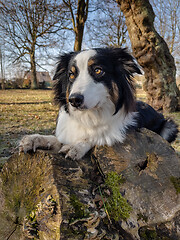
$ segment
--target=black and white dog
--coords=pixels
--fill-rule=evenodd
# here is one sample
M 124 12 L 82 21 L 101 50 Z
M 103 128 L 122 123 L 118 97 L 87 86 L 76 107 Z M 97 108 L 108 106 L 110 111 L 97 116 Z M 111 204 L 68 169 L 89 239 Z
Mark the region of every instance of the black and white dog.
M 141 74 L 141 70 L 133 57 L 128 53 L 126 49 L 118 48 L 99 48 L 78 52 L 73 52 L 60 56 L 56 71 L 54 78 L 55 82 L 54 88 L 55 94 L 55 102 L 60 105 L 60 109 L 58 117 L 55 136 L 48 136 L 36 134 L 23 137 L 20 143 L 20 150 L 25 152 L 39 148 L 56 148 L 60 152 L 65 153 L 67 157 L 74 159 L 81 159 L 94 145 L 112 145 L 117 142 L 123 142 L 126 137 L 127 130 L 131 128 L 140 128 L 144 127 L 153 131 L 160 135 L 169 142 L 175 140 L 178 132 L 176 124 L 171 120 L 165 119 L 162 114 L 158 113 L 151 107 L 143 102 L 135 101 L 133 83 L 133 74 Z

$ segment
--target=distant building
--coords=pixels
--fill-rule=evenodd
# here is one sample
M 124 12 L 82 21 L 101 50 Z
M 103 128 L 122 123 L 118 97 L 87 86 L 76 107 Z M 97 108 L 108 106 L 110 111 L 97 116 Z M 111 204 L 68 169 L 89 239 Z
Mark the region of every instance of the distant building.
M 47 88 L 52 86 L 52 82 L 51 78 L 49 74 L 49 72 L 36 72 L 37 76 L 37 83 L 38 81 L 39 88 Z M 26 85 L 30 84 L 30 83 L 32 79 L 32 73 L 30 72 L 26 72 L 24 78 L 24 84 Z

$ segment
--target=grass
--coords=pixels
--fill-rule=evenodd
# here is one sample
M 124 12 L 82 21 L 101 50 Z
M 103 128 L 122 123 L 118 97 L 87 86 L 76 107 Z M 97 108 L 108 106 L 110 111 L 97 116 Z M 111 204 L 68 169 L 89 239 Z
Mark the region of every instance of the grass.
M 18 145 L 18 141 L 26 134 L 40 133 L 41 134 L 53 134 L 55 129 L 56 122 L 56 118 L 58 113 L 58 108 L 52 104 L 53 95 L 51 90 L 3 90 L 5 91 L 0 90 L 0 163 L 6 160 L 13 150 Z M 167 114 L 176 121 L 180 127 L 180 112 Z M 172 145 L 180 154 L 180 133 L 177 139 Z M 145 94 L 142 90 L 138 89 L 137 97 L 141 100 L 145 100 Z
M 10 155 L 12 150 L 17 146 L 19 141 L 23 135 L 28 134 L 38 133 L 45 134 L 52 134 L 55 129 L 56 122 L 56 118 L 58 113 L 58 108 L 52 104 L 52 91 L 48 90 L 8 90 L 2 91 L 1 89 L 0 94 L 0 144 L 0 156 L 1 162 L 5 161 L 8 156 Z

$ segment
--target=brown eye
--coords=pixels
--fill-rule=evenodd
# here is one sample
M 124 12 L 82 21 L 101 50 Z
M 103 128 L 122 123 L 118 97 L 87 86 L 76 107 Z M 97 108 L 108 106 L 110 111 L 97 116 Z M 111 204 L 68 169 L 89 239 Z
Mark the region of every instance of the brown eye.
M 102 69 L 98 68 L 94 68 L 96 69 L 94 70 L 96 75 L 102 75 L 103 73 Z
M 75 74 L 72 72 L 69 73 L 69 78 L 70 80 L 74 80 L 75 78 Z

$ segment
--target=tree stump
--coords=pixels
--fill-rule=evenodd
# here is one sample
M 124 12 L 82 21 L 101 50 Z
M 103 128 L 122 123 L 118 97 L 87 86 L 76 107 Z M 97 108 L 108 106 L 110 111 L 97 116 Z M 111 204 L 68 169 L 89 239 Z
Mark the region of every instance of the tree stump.
M 117 144 L 112 147 L 96 147 L 89 152 L 84 158 L 78 161 L 74 161 L 70 159 L 66 159 L 61 155 L 47 151 L 40 151 L 30 154 L 20 154 L 16 153 L 12 155 L 3 168 L 1 172 L 0 191 L 0 240 L 42 239 L 41 240 L 49 239 L 53 240 L 66 239 L 70 240 L 95 239 L 170 239 L 175 240 L 180 238 L 180 234 L 179 230 L 180 224 L 180 160 L 169 144 L 158 135 L 145 129 L 139 132 L 133 132 L 129 134 L 124 144 Z

